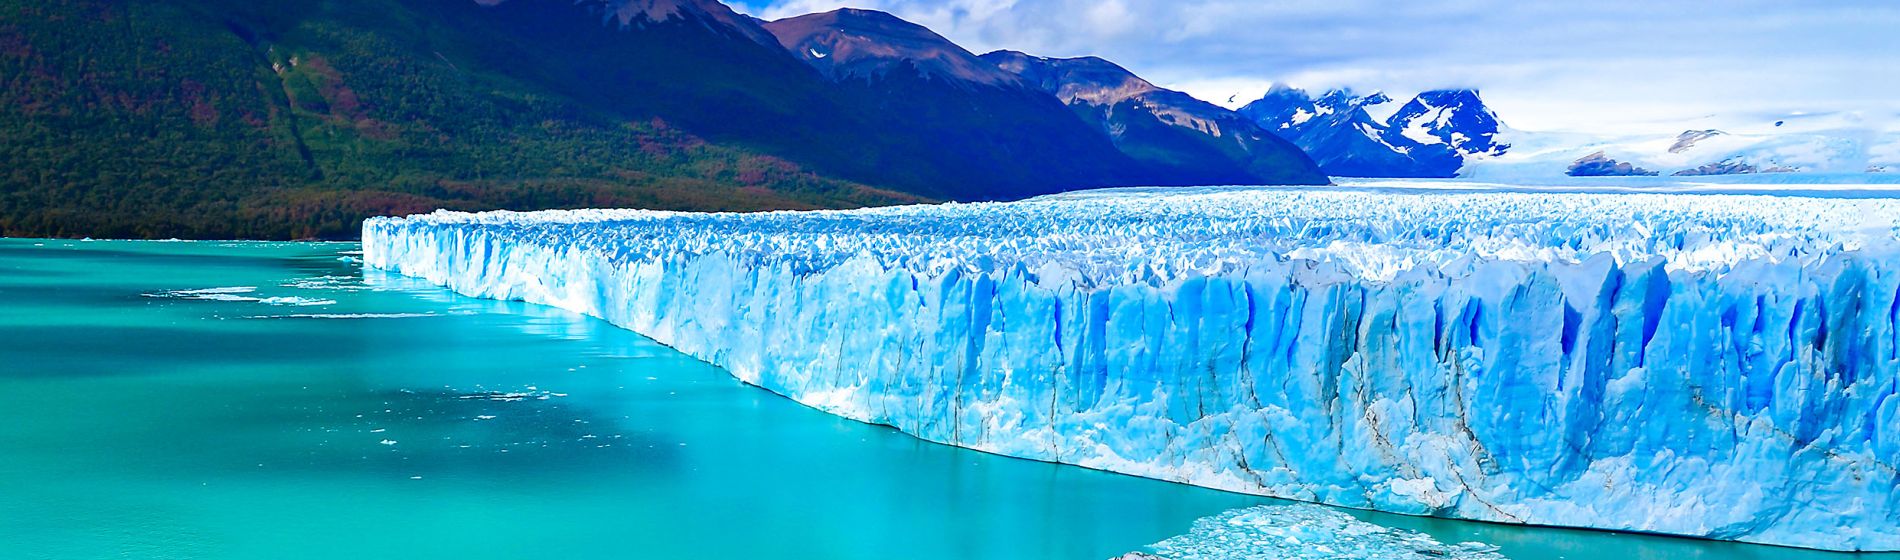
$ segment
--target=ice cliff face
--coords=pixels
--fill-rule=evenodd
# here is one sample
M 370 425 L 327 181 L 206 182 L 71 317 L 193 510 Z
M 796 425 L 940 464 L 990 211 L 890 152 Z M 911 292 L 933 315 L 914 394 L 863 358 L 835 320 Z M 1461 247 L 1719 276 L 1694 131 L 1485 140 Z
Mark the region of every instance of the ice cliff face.
M 424 215 L 364 224 L 365 260 L 370 266 L 428 279 L 469 295 L 545 303 L 599 316 L 727 369 L 744 380 L 831 412 L 959 446 L 1246 492 L 1388 511 L 1497 521 L 1643 531 L 1840 550 L 1900 550 L 1900 243 L 1900 201 L 1716 195 L 1628 195 L 1211 189 L 1080 193 L 1021 202 L 747 215 L 612 211 Z

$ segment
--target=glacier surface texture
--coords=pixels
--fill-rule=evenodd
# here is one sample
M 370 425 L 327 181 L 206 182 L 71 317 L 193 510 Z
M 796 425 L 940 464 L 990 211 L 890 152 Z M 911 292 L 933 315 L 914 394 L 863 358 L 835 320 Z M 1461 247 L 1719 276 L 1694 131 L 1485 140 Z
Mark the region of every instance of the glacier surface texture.
M 717 365 L 744 380 L 821 409 L 951 445 L 1244 492 L 1384 511 L 1506 522 L 1629 530 L 1839 550 L 1900 550 L 1900 200 L 1729 195 L 1219 189 L 1094 191 L 1016 202 L 738 215 L 599 210 L 436 214 L 370 220 L 363 229 L 367 265 L 429 280 L 465 294 L 548 304 L 600 317 Z

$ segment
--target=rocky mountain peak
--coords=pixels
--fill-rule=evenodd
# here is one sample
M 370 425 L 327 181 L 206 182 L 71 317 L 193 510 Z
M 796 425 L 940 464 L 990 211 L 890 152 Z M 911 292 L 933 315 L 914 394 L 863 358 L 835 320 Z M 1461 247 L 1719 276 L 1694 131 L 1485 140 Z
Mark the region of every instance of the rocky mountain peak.
M 1120 66 L 1098 57 L 1056 58 L 1038 57 L 1015 51 L 998 51 L 982 55 L 981 59 L 1022 78 L 1032 86 L 1054 94 L 1066 103 L 1085 103 L 1093 105 L 1110 105 L 1145 94 L 1163 90 Z
M 787 18 L 766 23 L 764 27 L 784 48 L 834 80 L 878 78 L 906 64 L 925 77 L 960 84 L 976 84 L 998 87 L 1022 87 L 1022 80 L 1014 74 L 1003 71 L 929 29 L 884 12 L 856 9 L 840 9 L 834 11 Z
M 1675 141 L 1668 149 L 1669 153 L 1675 154 L 1684 152 L 1692 148 L 1700 141 L 1726 134 L 1722 131 L 1713 129 L 1691 130 L 1685 131 L 1678 135 Z
M 1391 133 L 1420 144 L 1442 144 L 1461 155 L 1483 154 L 1488 155 L 1499 155 L 1510 146 L 1496 142 L 1496 137 L 1502 126 L 1495 114 L 1485 106 L 1478 91 L 1466 89 L 1428 91 L 1418 94 L 1389 118 L 1387 124 Z
M 607 21 L 625 27 L 640 27 L 645 25 L 680 21 L 699 23 L 715 30 L 740 36 L 764 45 L 777 46 L 778 41 L 752 18 L 737 13 L 726 5 L 716 0 L 575 0 L 575 5 L 596 7 Z M 507 2 L 524 0 L 473 0 L 479 5 L 494 6 Z

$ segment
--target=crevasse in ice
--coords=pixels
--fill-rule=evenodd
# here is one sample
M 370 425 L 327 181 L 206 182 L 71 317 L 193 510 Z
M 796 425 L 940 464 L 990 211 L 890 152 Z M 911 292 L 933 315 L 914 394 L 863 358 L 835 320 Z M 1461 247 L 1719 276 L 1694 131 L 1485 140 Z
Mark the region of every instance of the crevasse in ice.
M 720 214 L 601 210 L 431 215 L 371 220 L 363 226 L 366 264 L 429 280 L 470 295 L 541 302 L 601 317 L 725 368 L 744 380 L 821 409 L 953 445 L 1245 492 L 1387 511 L 1509 522 L 1642 531 L 1841 550 L 1900 550 L 1900 241 L 1900 200 L 1721 195 L 1224 189 L 1096 191 L 1007 203 L 955 204 L 844 211 Z

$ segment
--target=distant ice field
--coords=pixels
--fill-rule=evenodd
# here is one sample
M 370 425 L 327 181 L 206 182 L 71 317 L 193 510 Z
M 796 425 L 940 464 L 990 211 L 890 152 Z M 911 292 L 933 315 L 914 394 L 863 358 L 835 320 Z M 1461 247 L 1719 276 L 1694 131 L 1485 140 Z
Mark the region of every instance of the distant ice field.
M 1900 173 L 1822 173 L 1794 172 L 1790 173 L 1761 173 L 1688 177 L 1666 176 L 1596 177 L 1539 177 L 1533 182 L 1499 178 L 1406 179 L 1334 178 L 1336 186 L 1348 188 L 1387 188 L 1407 190 L 1457 190 L 1525 192 L 1704 194 L 1749 194 L 1834 197 L 1847 196 L 1872 197 L 1890 197 L 1900 192 Z
M 1883 248 L 1893 245 L 1900 220 L 1900 201 L 1873 196 L 1844 196 L 1863 189 L 1838 189 L 1829 198 L 1760 193 L 1588 192 L 1579 187 L 1520 187 L 1446 181 L 1358 181 L 1333 189 L 1221 187 L 1084 191 L 1011 203 L 946 204 L 840 211 L 716 214 L 621 210 L 460 213 L 444 212 L 381 224 L 426 224 L 499 230 L 524 239 L 543 237 L 613 250 L 612 258 L 634 260 L 717 253 L 759 265 L 786 264 L 800 270 L 830 268 L 851 259 L 869 258 L 883 267 L 939 276 L 952 268 L 976 273 L 1021 267 L 1041 280 L 1070 281 L 1087 286 L 1164 282 L 1290 260 L 1317 262 L 1364 279 L 1391 280 L 1406 269 L 1470 265 L 1474 259 L 1577 264 L 1601 254 L 1626 263 L 1662 256 L 1671 268 L 1718 268 L 1796 248 Z M 1699 184 L 1677 185 L 1669 189 L 1707 189 Z

